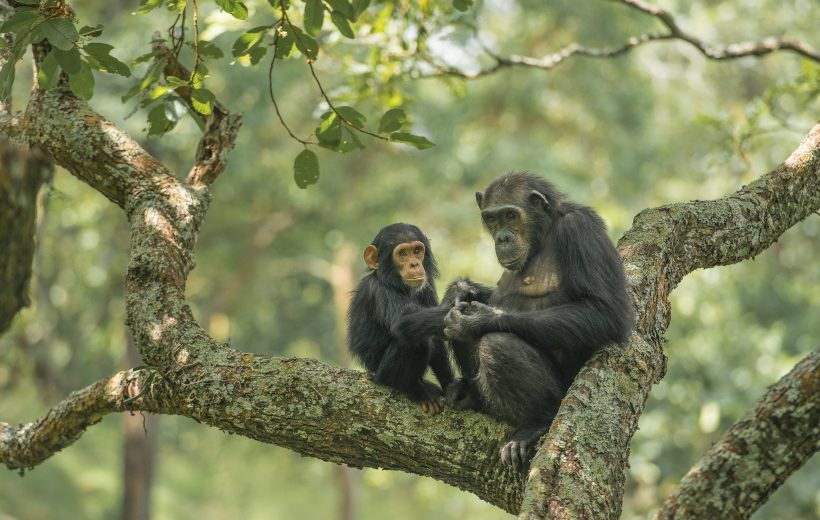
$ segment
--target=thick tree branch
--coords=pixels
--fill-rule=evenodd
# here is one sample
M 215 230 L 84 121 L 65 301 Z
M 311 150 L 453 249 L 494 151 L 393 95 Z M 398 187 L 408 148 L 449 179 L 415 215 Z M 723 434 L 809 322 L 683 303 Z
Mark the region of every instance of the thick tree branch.
M 757 41 L 738 42 L 726 45 L 717 45 L 706 42 L 681 29 L 673 15 L 658 7 L 639 0 L 616 0 L 625 5 L 656 18 L 666 27 L 667 32 L 659 33 L 646 33 L 629 38 L 624 44 L 608 47 L 589 47 L 576 43 L 572 43 L 555 52 L 540 58 L 519 55 L 501 56 L 485 49 L 486 54 L 494 61 L 492 65 L 475 72 L 466 72 L 457 68 L 439 63 L 427 62 L 434 67 L 434 72 L 427 74 L 419 74 L 421 78 L 444 76 L 453 76 L 469 79 L 474 79 L 493 74 L 509 67 L 527 67 L 548 71 L 563 63 L 574 56 L 583 56 L 591 58 L 613 58 L 627 53 L 637 47 L 650 42 L 677 40 L 690 44 L 706 57 L 713 60 L 728 60 L 751 56 L 759 57 L 779 51 L 788 51 L 793 52 L 813 61 L 820 62 L 820 52 L 803 42 L 795 40 L 770 37 Z
M 730 428 L 727 432 L 683 478 L 678 489 L 668 499 L 654 518 L 663 519 L 707 518 L 744 519 L 750 517 L 786 479 L 820 449 L 820 351 L 814 350 L 767 392 L 754 408 Z
M 670 309 L 667 297 L 684 276 L 697 269 L 731 264 L 752 258 L 769 247 L 790 227 L 820 209 L 820 125 L 816 125 L 787 160 L 775 169 L 729 196 L 713 201 L 696 201 L 659 207 L 643 211 L 635 217 L 632 227 L 619 242 L 619 248 L 636 299 L 639 330 L 664 332 L 670 319 Z
M 145 190 L 148 185 L 159 187 L 173 179 L 169 170 L 142 148 L 136 141 L 91 109 L 85 101 L 79 99 L 66 89 L 58 88 L 46 91 L 35 89 L 16 136 L 17 140 L 33 145 L 38 144 L 48 151 L 58 164 L 99 191 L 115 204 L 124 208 L 129 195 L 135 195 Z
M 776 169 L 726 198 L 665 206 L 641 212 L 619 243 L 619 251 L 624 261 L 638 319 L 636 334 L 628 344 L 611 348 L 595 356 L 579 374 L 565 399 L 549 433 L 542 441 L 530 467 L 520 518 L 619 518 L 629 444 L 650 389 L 664 375 L 665 363 L 661 342 L 670 318 L 669 294 L 684 276 L 696 269 L 734 263 L 753 257 L 765 249 L 790 227 L 820 209 L 820 125 L 817 125 L 793 154 Z
M 11 97 L 0 100 L 0 334 L 6 330 L 19 310 L 29 305 L 30 299 L 28 294 L 35 248 L 35 232 L 37 213 L 37 196 L 43 184 L 48 182 L 53 174 L 53 165 L 41 148 L 36 147 L 26 150 L 7 140 L 8 131 L 15 131 L 18 121 L 12 113 Z M 0 47 L 0 69 L 6 64 L 11 54 L 13 39 L 10 33 L 0 35 L 5 46 Z M 0 1 L 0 22 L 4 21 L 14 12 L 7 1 Z
M 161 382 L 149 388 L 151 376 L 151 370 L 131 370 L 118 373 L 71 394 L 63 401 L 53 408 L 43 417 L 30 423 L 15 425 L 0 422 L 0 461 L 10 469 L 26 470 L 39 464 L 55 453 L 75 442 L 88 427 L 99 422 L 106 414 L 116 411 L 136 410 L 163 411 L 162 400 L 156 398 L 157 394 L 167 399 L 167 393 Z M 139 406 L 127 402 L 127 399 L 139 395 L 143 388 L 149 389 L 139 401 Z
M 35 249 L 35 233 L 37 214 L 37 196 L 43 184 L 51 179 L 53 172 L 53 164 L 44 152 L 38 147 L 26 150 L 13 145 L 0 137 L 0 252 L 0 324 L 0 334 L 6 330 L 19 310 L 29 305 L 29 283 L 32 272 L 32 265 Z

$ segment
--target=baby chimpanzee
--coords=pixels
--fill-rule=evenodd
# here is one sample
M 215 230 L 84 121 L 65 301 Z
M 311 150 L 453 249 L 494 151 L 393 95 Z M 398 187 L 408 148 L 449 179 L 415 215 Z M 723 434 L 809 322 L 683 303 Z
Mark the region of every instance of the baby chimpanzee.
M 420 334 L 411 334 L 399 339 L 391 329 L 406 315 L 439 305 L 433 280 L 438 276 L 437 267 L 427 237 L 416 226 L 399 223 L 384 227 L 364 250 L 364 260 L 371 272 L 364 277 L 356 288 L 349 310 L 348 323 L 348 346 L 351 353 L 361 361 L 374 381 L 400 391 L 416 402 L 420 402 L 425 412 L 437 415 L 443 408 L 442 391 L 435 385 L 422 379 L 429 364 L 443 389 L 453 381 L 453 374 L 442 339 Z

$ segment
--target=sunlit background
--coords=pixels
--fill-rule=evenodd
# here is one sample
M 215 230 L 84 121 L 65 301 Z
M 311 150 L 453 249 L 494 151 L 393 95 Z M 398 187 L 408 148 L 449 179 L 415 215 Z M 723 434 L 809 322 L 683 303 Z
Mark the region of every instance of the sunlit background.
M 510 68 L 477 81 L 423 79 L 394 85 L 378 93 L 411 104 L 414 133 L 423 134 L 438 145 L 426 151 L 369 140 L 365 151 L 343 155 L 320 151 L 322 178 L 307 190 L 298 189 L 292 178 L 292 159 L 303 149 L 281 128 L 267 94 L 266 67 L 249 68 L 229 58 L 240 22 L 211 12 L 205 34 L 229 52 L 212 66 L 211 89 L 230 110 L 244 113 L 244 125 L 226 171 L 214 186 L 214 200 L 197 245 L 197 264 L 186 289 L 195 314 L 212 336 L 239 349 L 280 356 L 315 357 L 332 364 L 346 365 L 343 303 L 365 268 L 360 252 L 382 225 L 398 221 L 415 223 L 428 235 L 442 271 L 439 292 L 448 280 L 463 274 L 491 284 L 500 273 L 488 238 L 482 235 L 473 194 L 502 171 L 524 168 L 544 175 L 574 199 L 598 209 L 616 242 L 641 209 L 670 203 L 723 196 L 767 172 L 787 157 L 816 121 L 820 67 L 787 53 L 720 63 L 709 61 L 684 43 L 655 43 L 610 61 L 573 58 L 550 72 Z M 690 274 L 672 294 L 673 321 L 667 335 L 668 375 L 652 392 L 632 445 L 623 518 L 646 518 L 675 487 L 680 478 L 742 413 L 801 358 L 820 345 L 820 247 L 820 218 L 812 215 L 751 262 Z M 66 172 L 59 172 L 44 199 L 32 287 L 33 303 L 0 340 L 0 421 L 25 422 L 35 419 L 69 392 L 135 363 L 126 359 L 123 289 L 129 231 L 122 211 Z M 144 423 L 157 460 L 151 498 L 154 519 L 342 518 L 342 502 L 352 503 L 353 518 L 419 519 L 510 518 L 507 514 L 473 496 L 433 480 L 397 472 L 348 470 L 175 417 L 151 417 Z M 24 476 L 0 471 L 0 519 L 118 518 L 123 494 L 123 417 L 114 415 L 89 430 L 82 439 Z M 660 26 L 652 19 L 605 1 L 481 1 L 469 16 L 483 42 L 502 54 L 545 55 L 573 42 L 606 47 Z M 719 2 L 658 1 L 704 39 L 723 43 L 783 34 L 817 45 L 818 4 L 805 0 L 767 0 Z M 93 107 L 139 138 L 150 151 L 181 175 L 189 169 L 200 133 L 194 124 L 183 123 L 167 137 L 145 139 L 145 114 L 119 101 L 132 80 L 99 76 Z M 132 17 L 136 2 L 76 1 L 81 22 L 106 24 L 103 40 L 116 46 L 115 54 L 126 63 L 147 51 L 151 32 L 170 23 L 166 12 Z M 278 63 L 274 87 L 285 118 L 300 136 L 310 135 L 323 106 L 303 62 Z M 820 466 L 816 459 L 794 474 L 754 519 L 814 519 L 820 512 Z M 374 73 L 386 79 L 400 70 L 359 70 L 344 57 L 363 48 L 321 55 L 316 66 L 332 96 L 342 100 L 356 96 L 351 85 Z M 443 62 L 473 73 L 486 64 L 474 34 L 460 26 L 437 33 L 430 46 Z M 367 42 L 389 50 L 414 33 L 411 24 L 395 21 L 381 40 Z M 15 91 L 17 109 L 29 88 L 20 80 Z M 262 20 L 267 1 L 247 2 Z

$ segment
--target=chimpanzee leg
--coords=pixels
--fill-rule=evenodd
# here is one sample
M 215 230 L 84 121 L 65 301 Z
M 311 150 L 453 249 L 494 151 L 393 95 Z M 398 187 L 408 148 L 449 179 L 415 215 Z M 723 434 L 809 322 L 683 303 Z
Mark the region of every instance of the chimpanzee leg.
M 476 377 L 478 372 L 477 341 L 465 342 L 450 340 L 449 343 L 456 363 L 461 373 L 461 377 L 448 386 L 445 390 L 445 400 L 448 406 L 458 410 L 472 409 L 482 411 L 484 406 L 475 386 Z
M 425 345 L 415 348 L 394 341 L 386 348 L 373 378 L 375 382 L 385 385 L 400 391 L 416 402 L 420 402 L 426 412 L 435 414 L 443 410 L 443 404 L 439 401 L 441 392 L 434 384 L 424 381 L 423 377 L 428 365 L 428 350 Z
M 429 358 L 428 363 L 440 384 L 442 389 L 446 389 L 453 381 L 453 372 L 444 342 L 441 338 L 431 338 L 429 341 Z
M 552 364 L 527 343 L 514 334 L 504 333 L 492 333 L 482 336 L 477 348 L 478 370 L 475 380 L 475 385 L 484 402 L 487 413 L 508 422 L 517 428 L 510 436 L 501 453 L 504 462 L 512 462 L 520 467 L 527 461 L 528 452 L 538 438 L 547 431 L 564 395 L 561 389 L 557 374 Z

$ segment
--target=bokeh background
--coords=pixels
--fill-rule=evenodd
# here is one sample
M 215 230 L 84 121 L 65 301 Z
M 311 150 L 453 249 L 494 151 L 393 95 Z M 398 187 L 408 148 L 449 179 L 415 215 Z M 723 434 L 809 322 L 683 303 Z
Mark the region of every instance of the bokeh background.
M 820 67 L 789 53 L 727 62 L 710 62 L 684 43 L 654 43 L 612 60 L 571 59 L 550 72 L 512 68 L 473 82 L 452 78 L 396 82 L 381 94 L 412 102 L 413 130 L 438 144 L 426 152 L 369 140 L 365 151 L 344 155 L 319 151 L 322 173 L 319 183 L 303 191 L 292 182 L 292 161 L 302 147 L 286 136 L 268 99 L 265 71 L 225 58 L 212 64 L 211 90 L 233 111 L 244 112 L 244 125 L 228 167 L 214 187 L 214 199 L 197 247 L 197 264 L 186 291 L 197 318 L 215 338 L 244 350 L 280 356 L 306 356 L 345 366 L 344 303 L 365 269 L 360 252 L 382 225 L 397 221 L 413 222 L 429 235 L 443 275 L 438 287 L 462 274 L 490 284 L 500 274 L 490 241 L 482 234 L 473 196 L 501 171 L 524 168 L 544 175 L 571 197 L 598 209 L 616 242 L 644 207 L 727 195 L 782 162 L 814 123 L 820 107 Z M 668 375 L 652 392 L 632 445 L 623 518 L 647 518 L 706 449 L 800 358 L 820 346 L 820 217 L 812 215 L 751 262 L 690 274 L 672 294 L 673 320 L 667 335 Z M 126 360 L 123 289 L 129 233 L 122 211 L 70 175 L 60 171 L 43 198 L 31 305 L 0 340 L 0 419 L 11 423 L 32 421 L 69 392 L 136 362 Z M 341 518 L 344 499 L 353 504 L 354 518 L 511 518 L 473 496 L 433 480 L 397 472 L 348 470 L 174 417 L 146 417 L 145 426 L 156 460 L 151 499 L 153 519 Z M 114 415 L 89 430 L 77 443 L 24 475 L 0 471 L 0 519 L 117 518 L 122 505 L 124 417 Z M 605 1 L 487 0 L 468 13 L 484 38 L 503 54 L 545 55 L 571 42 L 607 46 L 660 26 L 652 19 Z M 710 41 L 727 42 L 786 35 L 817 45 L 818 4 L 809 0 L 697 1 L 657 2 L 678 15 L 683 26 Z M 184 123 L 164 138 L 145 139 L 145 114 L 119 99 L 132 80 L 99 76 L 93 107 L 142 140 L 151 152 L 182 175 L 190 166 L 199 134 L 194 124 Z M 151 32 L 170 23 L 166 12 L 132 17 L 137 2 L 88 0 L 75 5 L 82 22 L 106 24 L 103 40 L 116 46 L 115 54 L 126 63 L 147 51 Z M 276 93 L 288 122 L 302 137 L 311 133 L 321 101 L 303 62 L 277 64 Z M 820 515 L 820 466 L 815 458 L 791 477 L 754 519 L 813 519 Z M 337 53 L 321 55 L 316 67 L 335 98 L 353 97 L 352 84 L 389 69 L 355 70 L 346 58 L 362 49 L 339 48 Z M 444 62 L 472 71 L 483 65 L 469 31 L 457 26 L 440 34 L 430 45 Z M 211 38 L 228 52 L 239 27 L 203 2 Z M 28 87 L 20 79 L 15 91 L 17 108 Z M 265 2 L 247 2 L 260 13 Z

